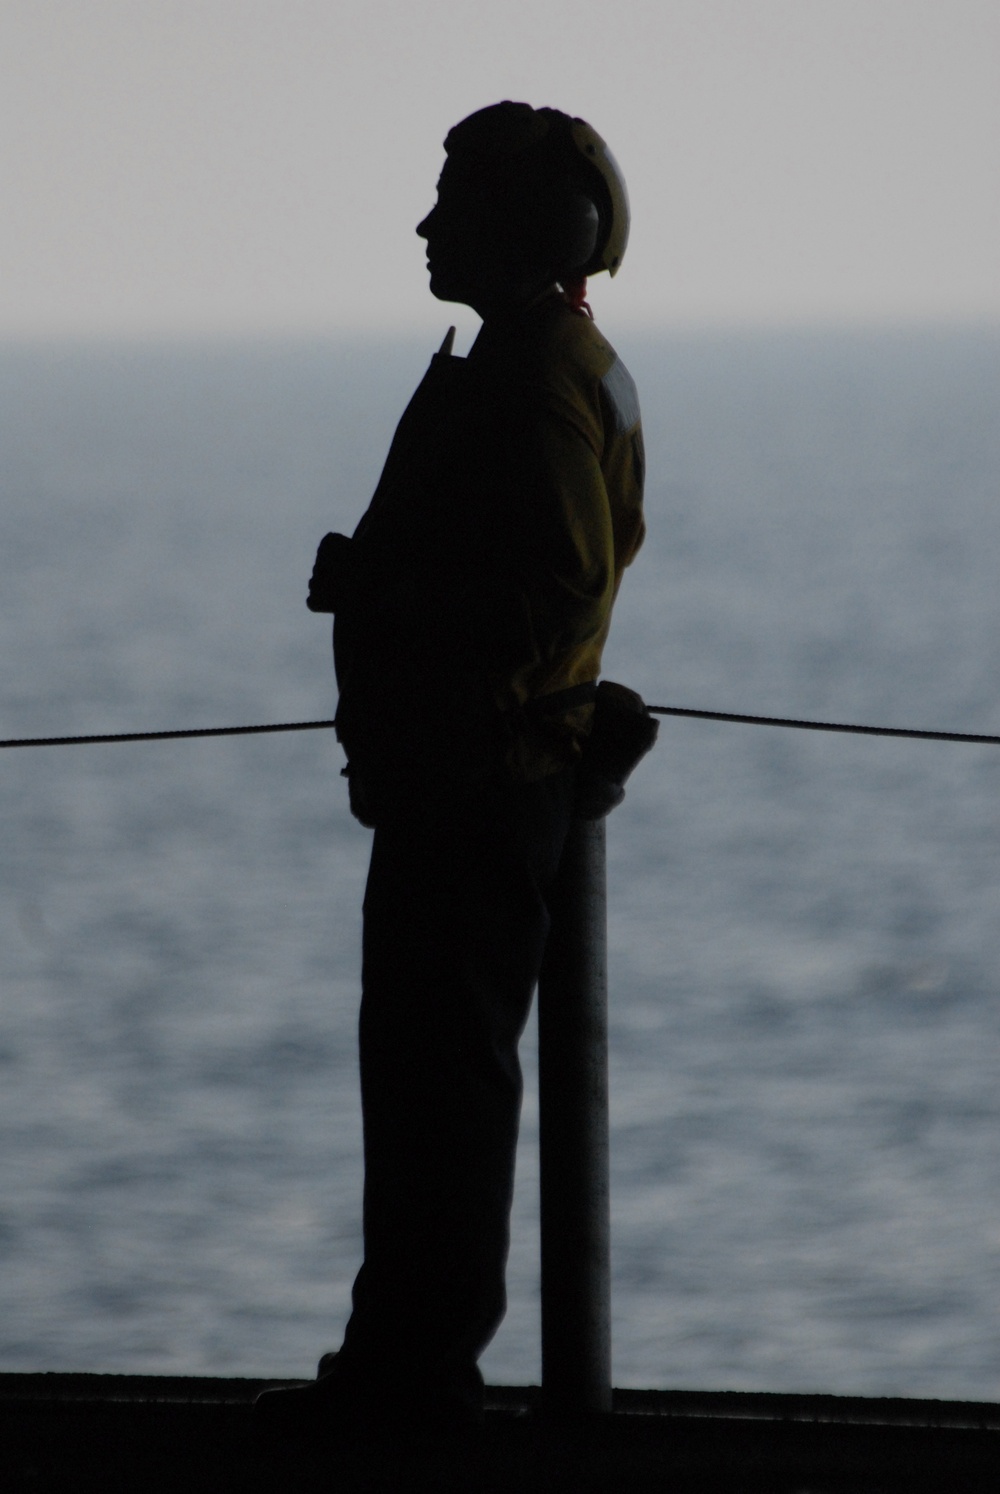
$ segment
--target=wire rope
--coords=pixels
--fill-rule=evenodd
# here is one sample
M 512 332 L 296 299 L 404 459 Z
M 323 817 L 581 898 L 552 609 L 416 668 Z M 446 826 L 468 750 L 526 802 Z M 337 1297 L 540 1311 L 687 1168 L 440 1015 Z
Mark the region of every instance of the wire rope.
M 334 721 L 325 720 L 242 726 L 169 730 L 163 731 L 10 739 L 0 741 L 0 748 L 98 744 L 102 743 L 152 741 L 188 738 L 259 734 L 324 729 L 333 728 Z
M 1000 736 L 994 735 L 922 729 L 903 728 L 753 715 L 664 706 L 647 706 L 648 712 L 654 714 L 804 730 L 954 742 L 973 744 L 1000 745 Z
M 1000 735 L 831 722 L 715 711 L 669 706 L 651 705 L 646 708 L 651 714 L 792 729 L 1000 746 Z M 231 736 L 328 729 L 335 725 L 332 719 L 283 723 L 138 732 L 0 739 L 0 748 L 81 745 Z

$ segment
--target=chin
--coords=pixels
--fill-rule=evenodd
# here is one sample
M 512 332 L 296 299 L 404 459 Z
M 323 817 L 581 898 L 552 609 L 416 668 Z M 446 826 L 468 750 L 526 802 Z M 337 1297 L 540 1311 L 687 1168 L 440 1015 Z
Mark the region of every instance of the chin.
M 446 302 L 473 305 L 472 297 L 474 292 L 459 279 L 441 270 L 429 269 L 429 287 L 432 294 L 439 300 Z
M 460 302 L 464 299 L 459 290 L 450 282 L 442 277 L 431 275 L 429 285 L 431 293 L 439 300 L 446 302 Z

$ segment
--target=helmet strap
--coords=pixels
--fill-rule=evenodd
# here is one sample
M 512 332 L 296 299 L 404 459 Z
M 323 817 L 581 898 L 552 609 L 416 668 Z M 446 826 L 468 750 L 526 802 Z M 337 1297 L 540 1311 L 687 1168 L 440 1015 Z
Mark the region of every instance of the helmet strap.
M 592 321 L 594 317 L 592 308 L 586 299 L 587 283 L 587 275 L 579 275 L 571 277 L 566 277 L 560 282 L 564 301 L 576 313 L 589 316 Z

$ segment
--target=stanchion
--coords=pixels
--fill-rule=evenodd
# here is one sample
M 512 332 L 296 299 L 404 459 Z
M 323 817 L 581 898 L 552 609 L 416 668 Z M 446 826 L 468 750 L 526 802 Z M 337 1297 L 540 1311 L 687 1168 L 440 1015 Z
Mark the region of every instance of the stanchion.
M 552 925 L 538 992 L 541 1219 L 542 1389 L 545 1410 L 558 1414 L 602 1413 L 611 1410 L 610 1221 L 608 1093 L 605 821 L 576 821 L 571 829 L 551 903 Z

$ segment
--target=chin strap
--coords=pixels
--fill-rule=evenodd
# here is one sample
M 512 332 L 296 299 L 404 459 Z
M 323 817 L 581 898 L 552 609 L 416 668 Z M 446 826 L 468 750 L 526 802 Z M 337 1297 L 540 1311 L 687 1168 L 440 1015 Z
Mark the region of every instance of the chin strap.
M 594 315 L 591 307 L 586 299 L 587 278 L 584 274 L 575 278 L 567 278 L 561 284 L 564 299 L 571 309 L 579 314 L 589 316 L 593 321 Z

